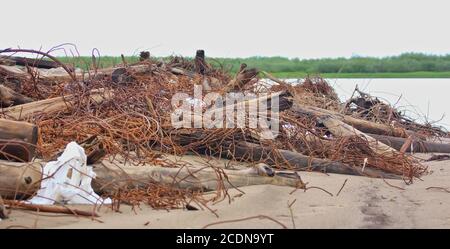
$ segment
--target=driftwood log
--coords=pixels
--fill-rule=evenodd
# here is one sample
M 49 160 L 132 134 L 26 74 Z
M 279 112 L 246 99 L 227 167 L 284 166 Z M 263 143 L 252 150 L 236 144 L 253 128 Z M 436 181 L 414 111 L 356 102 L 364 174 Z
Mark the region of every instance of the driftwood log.
M 187 166 L 180 168 L 169 168 L 152 165 L 136 166 L 126 163 L 105 160 L 100 163 L 94 164 L 93 169 L 97 176 L 92 182 L 93 189 L 97 193 L 115 193 L 120 187 L 140 187 L 147 188 L 149 183 L 158 183 L 172 186 L 184 189 L 201 190 L 207 191 L 216 190 L 222 187 L 229 188 L 253 185 L 270 184 L 274 185 L 298 187 L 299 182 L 295 179 L 274 175 L 271 169 L 262 164 L 242 170 L 230 170 L 218 168 L 193 166 Z M 40 182 L 42 178 L 42 168 L 45 162 L 21 163 L 17 163 L 5 161 L 0 161 L 0 195 L 7 199 L 15 199 L 28 197 L 34 194 L 40 187 Z
M 0 194 L 3 198 L 8 199 L 19 199 L 28 197 L 34 194 L 40 187 L 40 182 L 42 178 L 42 169 L 43 163 L 36 162 L 30 163 L 20 163 L 16 162 L 0 161 Z
M 399 179 L 402 177 L 394 174 L 386 173 L 380 170 L 371 168 L 365 168 L 363 172 L 360 168 L 355 167 L 339 162 L 331 161 L 324 159 L 314 158 L 295 152 L 286 150 L 266 148 L 260 145 L 246 142 L 241 142 L 234 146 L 234 150 L 229 152 L 229 157 L 232 158 L 250 161 L 262 161 L 270 165 L 282 165 L 289 169 L 308 171 L 317 171 L 326 173 L 330 173 L 354 175 L 366 176 L 382 178 Z
M 150 52 L 148 51 L 142 51 L 140 52 L 139 61 L 146 61 L 150 59 Z
M 203 50 L 197 50 L 196 53 L 195 60 L 194 58 L 195 71 L 200 74 L 203 75 L 209 72 L 210 68 L 211 68 L 209 64 L 206 62 L 205 57 L 205 51 Z
M 295 179 L 277 176 L 267 176 L 260 173 L 265 173 L 267 169 L 260 169 L 256 167 L 243 170 L 229 170 L 221 169 L 217 171 L 210 167 L 195 167 L 187 166 L 180 168 L 171 168 L 147 165 L 145 166 L 131 166 L 124 164 L 118 165 L 105 160 L 100 164 L 94 164 L 94 171 L 97 177 L 93 182 L 93 188 L 98 193 L 115 193 L 120 187 L 148 187 L 148 183 L 158 183 L 184 189 L 209 191 L 216 190 L 222 187 L 229 188 L 266 184 L 284 186 L 298 187 L 299 182 Z
M 4 65 L 0 64 L 0 83 L 5 86 L 17 92 L 21 90 L 22 89 L 22 85 L 25 80 L 28 80 L 32 77 L 25 72 L 16 67 L 12 66 Z
M 321 117 L 320 122 L 326 126 L 331 133 L 337 137 L 354 136 L 356 135 L 365 138 L 369 143 L 370 148 L 379 154 L 384 155 L 394 155 L 397 151 L 389 146 L 366 134 L 349 125 L 348 125 L 341 121 L 335 118 L 329 117 Z
M 244 66 L 241 65 L 241 68 L 236 77 L 231 80 L 227 84 L 222 91 L 227 92 L 234 90 L 239 90 L 257 76 L 259 72 L 257 69 L 253 68 L 247 68 L 246 65 Z
M 400 137 L 407 137 L 407 133 L 404 129 L 392 127 L 387 125 L 372 122 L 361 119 L 359 119 L 346 115 L 341 114 L 336 112 L 312 106 L 303 105 L 298 103 L 294 97 L 294 103 L 291 109 L 296 112 L 309 115 L 318 116 L 318 117 L 325 116 L 329 116 L 334 118 L 354 127 L 356 129 L 362 132 L 382 135 L 386 135 Z
M 21 122 L 8 120 L 4 119 L 0 119 L 0 159 L 6 159 L 16 161 L 29 162 L 34 156 L 35 152 L 35 148 L 38 138 L 38 130 L 36 126 L 32 124 L 25 122 Z
M 171 69 L 170 67 L 170 71 L 174 74 L 179 75 L 183 75 L 193 78 L 195 75 L 195 73 L 181 68 L 176 67 L 172 67 Z
M 90 77 L 98 79 L 98 78 L 109 77 L 114 73 L 115 77 L 119 76 L 126 73 L 145 73 L 150 69 L 149 64 L 139 64 L 135 65 L 131 65 L 127 67 L 105 68 L 93 70 L 85 71 L 80 70 L 76 70 L 72 72 L 75 77 L 80 80 Z M 61 70 L 45 70 L 36 68 L 32 68 L 38 72 L 39 78 L 44 79 L 63 81 L 67 81 L 71 80 L 71 76 L 62 68 L 60 67 Z M 17 67 L 13 66 L 4 65 L 0 65 L 0 72 L 15 77 L 19 79 L 32 79 L 28 72 Z M 44 80 L 42 83 L 46 83 Z
M 6 107 L 23 104 L 28 103 L 33 101 L 32 99 L 16 92 L 8 87 L 4 86 L 5 85 L 0 85 L 0 104 L 2 107 Z
M 289 92 L 283 91 L 273 93 L 269 94 L 260 96 L 246 100 L 237 101 L 231 104 L 225 105 L 221 107 L 212 106 L 209 108 L 201 115 L 196 114 L 195 112 L 191 113 L 191 121 L 200 120 L 204 119 L 203 115 L 209 116 L 210 115 L 222 115 L 223 119 L 217 118 L 211 121 L 213 122 L 206 124 L 212 127 L 227 127 L 226 123 L 227 124 L 233 127 L 239 119 L 237 116 L 239 110 L 249 110 L 251 106 L 257 108 L 259 103 L 266 103 L 266 110 L 262 110 L 261 105 L 257 111 L 258 113 L 252 113 L 252 115 L 256 114 L 256 117 L 251 118 L 256 118 L 260 115 L 265 114 L 268 119 L 271 113 L 266 112 L 272 109 L 272 104 L 278 102 L 277 108 L 279 112 L 289 109 L 292 105 L 291 96 Z M 242 118 L 249 119 L 249 113 L 245 112 Z M 266 128 L 265 126 L 260 128 Z
M 450 144 L 448 143 L 430 142 L 419 139 L 413 139 L 412 146 L 409 146 L 407 146 L 405 152 L 429 153 L 433 152 L 438 153 L 450 153 Z M 399 151 L 406 142 L 409 139 L 396 137 L 388 136 L 373 134 L 368 134 L 368 135 L 389 146 Z M 411 151 L 411 147 L 414 149 Z
M 2 110 L 2 114 L 16 120 L 24 120 L 31 116 L 32 114 L 37 113 L 49 113 L 66 110 L 68 108 L 76 101 L 77 96 L 70 95 L 63 97 L 58 97 L 42 100 L 20 105 L 15 106 L 7 108 Z M 97 89 L 90 92 L 90 98 L 93 102 L 98 103 L 112 98 L 113 94 L 111 91 L 103 89 Z
M 53 61 L 40 59 L 36 59 L 23 57 L 7 56 L 1 57 L 6 59 L 5 60 L 13 62 L 17 65 L 23 66 L 27 66 L 41 68 L 49 69 L 52 68 L 56 68 L 60 66 L 59 64 Z
M 4 204 L 3 198 L 0 195 L 0 219 L 4 219 L 9 217 L 7 216 Z

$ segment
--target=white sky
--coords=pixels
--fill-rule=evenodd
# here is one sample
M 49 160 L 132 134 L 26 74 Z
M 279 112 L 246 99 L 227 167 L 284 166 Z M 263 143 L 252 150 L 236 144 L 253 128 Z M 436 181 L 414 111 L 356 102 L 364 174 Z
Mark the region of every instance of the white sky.
M 380 0 L 372 1 L 350 0 L 330 1 L 316 0 L 312 1 L 276 0 L 272 1 L 198 0 L 147 1 L 137 0 L 123 0 L 95 1 L 91 0 L 63 1 L 50 0 L 30 1 L 21 1 L 3 1 L 0 5 L 0 48 L 15 47 L 30 48 L 47 50 L 56 45 L 68 42 L 76 44 L 82 55 L 90 55 L 92 48 L 98 48 L 102 55 L 129 55 L 142 50 L 150 50 L 153 55 L 161 56 L 173 54 L 182 55 L 193 55 L 198 48 L 205 48 L 207 56 L 223 57 L 280 56 L 308 58 L 330 57 L 359 55 L 376 56 L 396 55 L 405 52 L 421 52 L 437 54 L 450 54 L 450 37 L 449 30 L 450 18 L 448 1 L 430 0 L 422 1 Z

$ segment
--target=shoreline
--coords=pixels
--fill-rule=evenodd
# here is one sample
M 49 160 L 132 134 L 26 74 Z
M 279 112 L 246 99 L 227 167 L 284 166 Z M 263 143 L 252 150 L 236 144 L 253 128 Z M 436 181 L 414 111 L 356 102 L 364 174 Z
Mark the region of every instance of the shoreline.
M 127 205 L 122 205 L 121 212 L 114 212 L 106 206 L 102 207 L 99 213 L 101 216 L 97 219 L 67 215 L 34 212 L 21 210 L 12 210 L 9 219 L 0 221 L 0 228 L 168 228 L 202 228 L 210 224 L 209 228 L 283 228 L 280 224 L 269 219 L 249 219 L 244 221 L 213 224 L 219 222 L 242 219 L 260 215 L 272 218 L 288 228 L 326 228 L 450 228 L 450 216 L 447 211 L 450 207 L 449 194 L 440 188 L 447 188 L 450 177 L 450 160 L 425 162 L 424 165 L 429 167 L 429 174 L 409 185 L 401 180 L 384 180 L 358 176 L 331 174 L 327 175 L 315 172 L 300 172 L 302 178 L 312 186 L 323 188 L 333 194 L 333 197 L 319 189 L 299 190 L 292 193 L 293 188 L 267 185 L 258 185 L 239 188 L 246 194 L 239 195 L 240 191 L 229 189 L 230 198 L 208 206 L 217 212 L 218 217 L 207 209 L 195 211 L 181 210 L 155 210 L 145 205 L 133 208 Z M 92 206 L 74 205 L 73 208 L 92 210 Z M 415 154 L 415 156 L 425 159 L 433 154 Z M 296 201 L 291 207 L 292 216 L 288 204 Z

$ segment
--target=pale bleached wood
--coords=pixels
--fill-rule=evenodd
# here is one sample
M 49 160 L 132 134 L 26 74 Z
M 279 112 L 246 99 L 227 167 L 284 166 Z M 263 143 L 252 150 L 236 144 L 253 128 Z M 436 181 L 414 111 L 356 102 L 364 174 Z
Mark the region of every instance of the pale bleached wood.
M 58 97 L 42 100 L 20 105 L 15 106 L 3 109 L 1 112 L 3 115 L 16 120 L 24 120 L 36 113 L 50 113 L 59 111 L 63 111 L 71 108 L 77 97 L 72 95 L 69 95 L 64 97 Z M 93 102 L 98 103 L 112 98 L 113 94 L 112 90 L 97 89 L 90 92 L 90 98 Z

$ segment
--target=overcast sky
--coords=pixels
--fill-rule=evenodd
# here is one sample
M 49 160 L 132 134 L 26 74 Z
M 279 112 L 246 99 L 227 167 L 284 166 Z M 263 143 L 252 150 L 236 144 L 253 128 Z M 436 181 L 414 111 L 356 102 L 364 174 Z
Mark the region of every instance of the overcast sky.
M 153 55 L 161 56 L 173 54 L 182 55 L 193 55 L 196 49 L 206 49 L 207 56 L 222 57 L 279 56 L 306 58 L 333 57 L 349 57 L 353 55 L 374 56 L 396 55 L 405 52 L 422 52 L 436 54 L 450 54 L 450 37 L 449 30 L 450 18 L 448 1 L 429 0 L 423 1 L 378 0 L 374 1 L 350 0 L 330 1 L 316 0 L 312 1 L 276 0 L 272 1 L 200 0 L 145 1 L 139 0 L 112 0 L 104 1 L 84 0 L 70 1 L 40 0 L 38 1 L 3 1 L 0 5 L 0 48 L 14 47 L 31 48 L 47 50 L 56 45 L 69 42 L 75 44 L 82 55 L 90 55 L 92 48 L 98 48 L 102 55 L 130 55 L 142 50 L 149 50 Z

